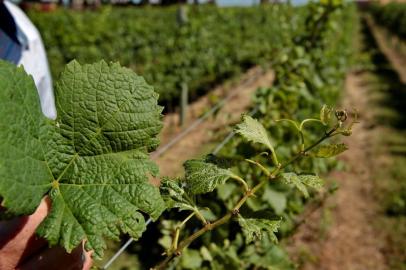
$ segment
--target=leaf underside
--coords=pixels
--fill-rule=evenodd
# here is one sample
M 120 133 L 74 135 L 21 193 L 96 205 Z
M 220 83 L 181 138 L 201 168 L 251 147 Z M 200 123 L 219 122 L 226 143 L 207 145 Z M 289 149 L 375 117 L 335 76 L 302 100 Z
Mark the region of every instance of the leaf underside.
M 331 144 L 323 145 L 317 148 L 312 155 L 319 158 L 327 158 L 335 156 L 340 154 L 348 149 L 348 147 L 346 144 L 342 143 L 338 144 Z
M 297 174 L 296 174 L 292 172 L 287 172 L 289 173 L 283 173 L 280 175 L 284 183 L 293 185 L 294 186 L 306 197 L 310 196 L 309 195 L 309 194 L 306 187 L 300 180 Z
M 272 241 L 277 242 L 278 240 L 275 234 L 280 226 L 281 222 L 281 219 L 273 220 L 275 219 L 255 218 L 244 218 L 240 216 L 238 218 L 238 222 L 242 229 L 244 235 L 246 239 L 247 244 L 256 240 L 261 240 L 264 233 L 268 235 Z
M 289 173 L 282 173 L 280 176 L 283 182 L 287 184 L 291 184 L 297 188 L 306 198 L 310 196 L 309 195 L 307 188 L 305 187 L 308 186 L 318 190 L 322 188 L 324 184 L 323 180 L 318 176 L 316 175 L 305 174 L 301 174 L 297 175 L 298 174 L 291 172 L 287 172 Z
M 108 64 L 103 61 L 90 65 L 81 65 L 75 61 L 68 64 L 56 86 L 55 97 L 58 116 L 56 120 L 49 120 L 42 115 L 36 89 L 32 79 L 22 68 L 17 68 L 9 63 L 0 61 L 0 195 L 3 199 L 2 204 L 7 210 L 8 215 L 27 215 L 33 213 L 44 196 L 48 195 L 52 202 L 51 211 L 39 227 L 37 231 L 39 235 L 46 238 L 52 245 L 60 244 L 69 252 L 85 240 L 85 249 L 94 251 L 94 257 L 101 258 L 105 246 L 104 237 L 118 239 L 121 232 L 129 233 L 131 237 L 138 238 L 145 229 L 145 221 L 141 212 L 148 214 L 155 220 L 166 207 L 157 188 L 148 183 L 148 174 L 155 175 L 159 172 L 157 166 L 149 159 L 148 152 L 156 148 L 159 142 L 156 137 L 161 129 L 161 107 L 157 105 L 157 95 L 145 81 L 130 70 L 122 67 L 118 64 Z
M 323 105 L 321 110 L 320 111 L 320 119 L 323 124 L 324 125 L 328 125 L 328 124 L 330 121 L 331 120 L 332 108 L 326 105 Z
M 236 126 L 235 131 L 237 133 L 244 137 L 247 141 L 249 141 L 262 144 L 266 146 L 273 152 L 273 148 L 272 143 L 268 135 L 266 130 L 262 124 L 255 119 L 247 115 L 243 115 L 243 121 L 239 124 Z
M 160 189 L 163 198 L 166 204 L 167 208 L 177 208 L 181 211 L 187 210 L 191 211 L 195 211 L 195 205 L 191 198 L 187 195 L 184 189 L 183 189 L 181 181 L 178 179 L 174 179 L 164 178 L 161 183 Z
M 224 184 L 229 178 L 233 176 L 232 172 L 230 170 L 222 168 L 212 163 L 206 162 L 203 160 L 196 159 L 186 161 L 184 165 L 185 171 L 185 181 L 187 185 L 186 190 L 192 194 L 201 194 L 210 192 L 214 190 L 218 186 L 216 185 Z

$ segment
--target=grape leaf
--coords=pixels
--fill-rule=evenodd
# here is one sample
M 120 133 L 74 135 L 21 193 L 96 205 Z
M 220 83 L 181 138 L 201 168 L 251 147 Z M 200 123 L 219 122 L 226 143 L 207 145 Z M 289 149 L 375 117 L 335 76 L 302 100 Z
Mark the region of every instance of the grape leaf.
M 196 269 L 200 268 L 203 262 L 203 259 L 199 251 L 198 250 L 190 249 L 186 249 L 184 252 L 184 253 L 180 260 L 180 264 L 182 269 Z
M 276 191 L 270 188 L 266 188 L 263 194 L 262 198 L 263 200 L 268 202 L 270 206 L 274 209 L 276 214 L 282 214 L 283 212 L 286 208 L 287 202 L 286 194 L 282 193 L 283 192 Z
M 251 263 L 260 269 L 277 270 L 292 270 L 297 269 L 293 263 L 284 249 L 278 245 L 268 244 L 266 248 L 262 248 L 262 252 L 258 252 L 258 249 L 252 246 L 246 249 L 249 251 L 244 254 L 247 259 L 246 262 Z
M 320 111 L 320 119 L 323 124 L 324 125 L 328 125 L 328 124 L 331 119 L 331 114 L 333 110 L 332 108 L 326 105 L 323 105 Z
M 324 184 L 322 179 L 316 175 L 298 175 L 299 178 L 301 182 L 307 186 L 311 187 L 317 190 L 321 189 L 323 187 L 323 183 Z
M 346 144 L 342 143 L 338 144 L 331 144 L 323 145 L 319 147 L 312 153 L 311 154 L 312 156 L 320 158 L 327 158 L 335 156 L 347 150 L 348 148 L 348 146 Z
M 246 239 L 246 243 L 248 244 L 253 241 L 262 239 L 263 233 L 267 233 L 272 241 L 277 242 L 278 240 L 275 234 L 280 226 L 281 222 L 280 218 L 276 219 L 258 218 L 244 218 L 241 216 L 238 217 L 238 222 L 242 229 L 244 235 Z
M 297 174 L 290 172 L 286 173 L 279 174 L 284 183 L 289 184 L 293 184 L 298 190 L 302 192 L 305 197 L 308 197 L 309 195 L 308 191 L 307 191 L 306 187 L 300 180 Z
M 213 242 L 209 245 L 211 256 L 215 259 L 210 262 L 210 269 L 216 270 L 229 269 L 240 269 L 243 264 L 241 257 L 237 252 L 237 245 L 229 244 L 225 241 L 225 243 L 221 246 L 217 245 Z
M 157 219 L 165 207 L 158 188 L 149 184 L 148 175 L 156 175 L 159 169 L 149 158 L 148 153 L 158 145 L 157 135 L 161 129 L 161 107 L 157 105 L 157 95 L 145 81 L 130 70 L 115 64 L 108 64 L 103 61 L 90 65 L 81 65 L 75 61 L 67 65 L 56 86 L 55 98 L 58 116 L 55 120 L 49 120 L 42 115 L 36 89 L 32 79 L 22 68 L 18 68 L 6 62 L 0 62 L 0 195 L 3 199 L 2 204 L 10 215 L 28 215 L 34 211 L 44 196 L 48 195 L 52 202 L 51 211 L 38 228 L 37 233 L 48 240 L 51 245 L 60 244 L 69 252 L 85 240 L 85 249 L 94 250 L 93 257 L 100 258 L 105 247 L 104 237 L 119 239 L 120 232 L 129 233 L 131 237 L 138 238 L 146 228 L 142 212 L 150 215 L 153 219 Z
M 180 181 L 168 179 L 169 178 L 164 178 L 161 183 L 160 189 L 163 198 L 166 203 L 167 208 L 177 208 L 181 211 L 185 210 L 189 210 L 194 211 L 196 207 L 194 203 L 190 197 L 186 193 L 184 189 L 181 185 Z
M 235 129 L 235 132 L 239 134 L 245 138 L 246 140 L 262 144 L 266 146 L 273 152 L 273 148 L 271 140 L 268 135 L 267 132 L 261 123 L 256 120 L 248 115 L 243 115 L 243 119 L 242 123 L 238 124 Z
M 288 173 L 283 173 L 280 175 L 283 181 L 287 184 L 292 184 L 303 193 L 303 194 L 306 198 L 310 195 L 309 194 L 306 187 L 307 186 L 314 188 L 318 190 L 319 189 L 323 186 L 323 180 L 316 175 L 314 175 L 302 174 L 298 175 L 294 173 L 290 172 Z
M 214 190 L 218 184 L 223 184 L 230 178 L 235 176 L 231 171 L 227 169 L 221 168 L 215 164 L 207 162 L 198 158 L 193 160 L 189 160 L 184 163 L 185 173 L 185 180 L 187 184 L 186 189 L 192 194 L 200 194 L 210 192 Z

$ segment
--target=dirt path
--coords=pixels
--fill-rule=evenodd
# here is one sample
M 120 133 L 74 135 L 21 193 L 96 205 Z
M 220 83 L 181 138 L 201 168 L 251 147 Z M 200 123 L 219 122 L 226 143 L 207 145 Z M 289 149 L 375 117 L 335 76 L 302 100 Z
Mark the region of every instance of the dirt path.
M 251 102 L 251 96 L 258 87 L 266 87 L 271 85 L 274 77 L 273 72 L 269 71 L 264 72 L 261 68 L 257 67 L 250 70 L 232 85 L 227 84 L 218 87 L 205 96 L 195 102 L 189 106 L 189 120 L 186 127 L 214 105 L 212 99 L 220 100 L 231 94 L 236 93 L 225 105 L 221 107 L 217 113 L 209 118 L 200 125 L 162 155 L 154 159 L 159 165 L 161 175 L 168 176 L 175 176 L 182 173 L 182 163 L 188 159 L 199 157 L 204 152 L 209 152 L 213 146 L 211 142 L 221 140 L 231 130 L 226 128 L 240 119 L 242 113 L 246 112 Z M 162 147 L 182 130 L 178 126 L 178 114 L 171 114 L 164 117 L 164 128 L 161 134 Z
M 386 56 L 398 73 L 403 83 L 406 83 L 406 56 L 398 52 L 399 51 L 393 48 L 398 45 L 399 49 L 406 46 L 405 44 L 400 41 L 395 37 L 389 34 L 382 28 L 373 23 L 374 22 L 369 18 L 368 23 L 377 42 L 379 46 L 379 48 Z
M 373 185 L 371 169 L 375 164 L 368 149 L 372 149 L 374 141 L 373 136 L 374 131 L 369 128 L 371 121 L 368 111 L 369 104 L 367 90 L 364 86 L 363 77 L 358 74 L 350 73 L 347 77 L 345 99 L 342 106 L 348 108 L 355 107 L 362 112 L 360 119 L 361 123 L 354 127 L 353 135 L 345 140 L 350 150 L 344 153 L 341 158 L 349 168 L 343 172 L 333 172 L 328 178 L 338 179 L 339 189 L 334 195 L 328 198 L 324 208 L 317 211 L 310 216 L 307 221 L 290 240 L 288 249 L 295 260 L 301 264 L 301 269 L 344 270 L 367 270 L 372 269 L 376 270 L 387 269 L 385 265 L 385 259 L 381 251 L 384 244 L 377 228 L 373 227 L 372 222 L 377 210 L 377 206 L 372 194 Z M 327 228 L 327 232 L 323 231 L 323 224 L 327 223 L 326 214 L 330 215 L 330 224 Z
M 391 158 L 386 149 L 379 148 L 377 143 L 383 141 L 382 136 L 388 136 L 386 127 L 377 120 L 377 112 L 384 110 L 384 107 L 377 107 L 376 98 L 381 99 L 384 93 L 372 89 L 376 86 L 377 81 L 371 80 L 371 74 L 366 72 L 351 73 L 347 76 L 345 93 L 342 105 L 346 108 L 356 107 L 361 113 L 360 118 L 361 123 L 354 128 L 353 135 L 345 140 L 350 149 L 339 158 L 349 167 L 344 172 L 333 172 L 329 177 L 337 180 L 339 187 L 338 191 L 325 202 L 325 207 L 315 212 L 307 218 L 307 223 L 300 228 L 287 244 L 288 250 L 292 257 L 298 264 L 300 269 L 343 270 L 378 270 L 391 269 L 387 266 L 388 262 L 387 229 L 377 227 L 377 222 L 383 215 L 376 193 L 377 181 L 384 181 L 388 179 L 377 179 L 377 175 L 383 175 L 379 168 L 385 169 L 389 167 Z M 390 62 L 389 66 L 380 67 L 386 74 L 391 65 L 400 76 L 404 84 L 406 80 L 406 61 L 404 56 L 388 45 L 388 41 L 379 28 L 368 22 L 379 48 Z

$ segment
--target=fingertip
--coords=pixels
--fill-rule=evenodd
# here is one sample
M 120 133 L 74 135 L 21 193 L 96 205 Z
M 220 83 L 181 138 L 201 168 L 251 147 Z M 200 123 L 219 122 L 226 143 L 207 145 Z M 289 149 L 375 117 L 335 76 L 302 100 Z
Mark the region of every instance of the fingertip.
M 93 261 L 92 256 L 93 252 L 92 250 L 88 251 L 86 251 L 85 247 L 85 243 L 83 240 L 82 245 L 82 252 L 83 250 L 82 257 L 83 261 L 84 261 L 82 270 L 90 270 L 93 263 Z

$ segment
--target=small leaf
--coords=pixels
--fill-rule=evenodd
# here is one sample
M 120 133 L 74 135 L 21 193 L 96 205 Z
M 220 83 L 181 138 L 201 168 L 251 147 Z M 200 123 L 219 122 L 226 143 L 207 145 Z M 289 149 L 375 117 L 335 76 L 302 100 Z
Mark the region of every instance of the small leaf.
M 210 269 L 224 269 L 224 266 L 227 266 L 227 268 L 232 269 L 239 269 L 243 263 L 242 259 L 238 256 L 237 251 L 237 247 L 234 245 L 230 245 L 230 240 L 226 239 L 223 244 L 222 246 L 219 246 L 212 242 L 211 242 L 210 246 L 210 250 L 212 257 L 216 259 L 212 261 L 211 261 L 209 270 Z
M 244 254 L 246 258 L 245 262 L 254 265 L 253 269 L 257 269 L 280 270 L 293 270 L 298 268 L 293 265 L 291 260 L 286 252 L 283 248 L 278 245 L 267 245 L 267 248 L 262 249 L 264 252 L 258 252 L 258 249 L 253 247 L 247 250 Z
M 301 191 L 306 198 L 309 196 L 307 189 L 301 181 L 298 175 L 294 173 L 288 172 L 290 173 L 282 173 L 280 176 L 285 183 L 288 184 L 293 184 L 297 189 Z
M 193 269 L 200 268 L 203 262 L 203 260 L 202 256 L 198 250 L 191 249 L 187 249 L 182 253 L 184 253 L 183 256 L 181 256 L 180 264 L 183 269 Z
M 323 145 L 316 149 L 315 152 L 311 153 L 312 156 L 320 158 L 327 158 L 335 156 L 347 150 L 348 148 L 346 144 L 342 143 L 340 144 L 331 144 Z
M 189 160 L 184 163 L 185 173 L 185 180 L 187 184 L 187 191 L 193 194 L 200 194 L 210 192 L 214 190 L 217 185 L 224 184 L 233 174 L 230 170 L 221 168 L 214 164 L 206 162 L 203 160 Z
M 265 129 L 261 123 L 260 123 L 255 119 L 247 115 L 245 115 L 244 114 L 242 123 L 238 124 L 235 129 L 235 132 L 239 134 L 244 137 L 247 141 L 249 141 L 262 144 L 266 146 L 273 152 L 273 147 L 270 139 Z
M 320 118 L 321 122 L 325 125 L 329 125 L 328 124 L 331 118 L 331 114 L 333 110 L 330 106 L 326 105 L 323 105 L 320 112 Z
M 282 214 L 286 207 L 287 203 L 286 195 L 284 193 L 273 190 L 274 189 L 267 188 L 264 193 L 262 197 L 262 199 L 268 202 L 270 206 L 274 209 L 277 214 Z
M 171 247 L 172 243 L 172 237 L 168 235 L 165 235 L 161 237 L 158 241 L 159 244 L 167 250 Z
M 233 194 L 237 188 L 237 186 L 233 184 L 229 183 L 225 183 L 224 185 L 218 186 L 217 191 L 217 195 L 220 199 L 225 201 L 226 200 L 230 198 Z
M 207 248 L 206 246 L 202 246 L 200 249 L 200 252 L 203 259 L 207 261 L 213 261 L 213 258 L 210 252 Z
M 298 175 L 299 178 L 301 182 L 307 186 L 314 188 L 318 190 L 322 188 L 324 184 L 323 180 L 318 176 L 316 175 Z
M 185 210 L 189 210 L 193 211 L 195 210 L 195 206 L 194 202 L 190 199 L 181 185 L 181 182 L 176 180 L 172 180 L 168 178 L 163 178 L 160 188 L 161 194 L 168 208 L 177 208 L 181 211 Z
M 256 218 L 243 218 L 242 216 L 238 216 L 238 221 L 243 231 L 243 233 L 246 238 L 246 242 L 247 244 L 256 240 L 261 240 L 264 233 L 268 234 L 272 241 L 277 242 L 278 240 L 275 234 L 280 226 L 281 222 L 280 218 L 276 219 Z
M 214 221 L 218 218 L 213 212 L 211 209 L 206 207 L 207 208 L 199 208 L 199 211 L 206 221 Z

